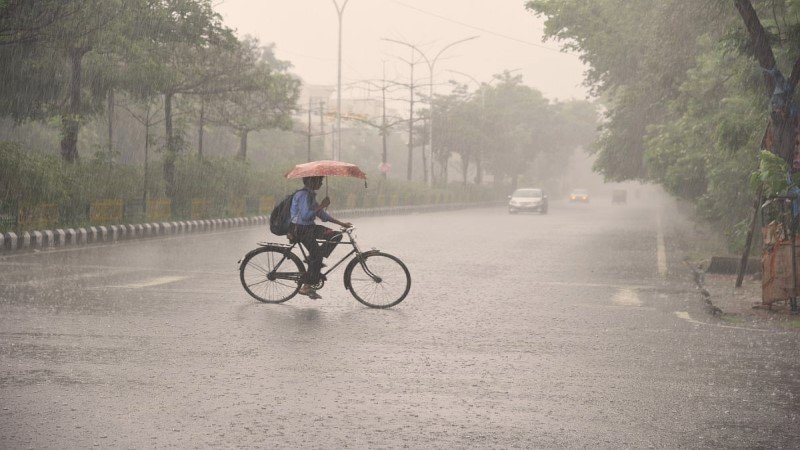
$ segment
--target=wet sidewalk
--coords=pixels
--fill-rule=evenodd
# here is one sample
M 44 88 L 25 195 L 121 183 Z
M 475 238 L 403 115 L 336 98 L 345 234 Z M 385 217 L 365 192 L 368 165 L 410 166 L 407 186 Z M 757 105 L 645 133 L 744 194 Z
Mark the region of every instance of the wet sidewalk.
M 788 302 L 776 302 L 769 308 L 762 305 L 762 289 L 760 275 L 745 275 L 741 288 L 735 288 L 736 273 L 707 273 L 713 256 L 720 256 L 739 261 L 740 255 L 732 254 L 720 232 L 696 216 L 691 205 L 673 199 L 665 202 L 664 223 L 667 246 L 667 251 L 671 256 L 673 274 L 697 286 L 697 301 L 705 305 L 710 317 L 723 322 L 758 328 L 773 328 L 777 330 L 796 330 L 800 333 L 800 317 L 791 314 Z M 761 253 L 749 255 L 760 266 Z
M 712 306 L 708 310 L 718 316 L 722 321 L 762 328 L 769 327 L 785 330 L 796 330 L 800 333 L 800 316 L 791 314 L 788 302 L 775 302 L 769 307 L 762 304 L 761 279 L 751 275 L 745 276 L 741 287 L 735 288 L 736 275 L 718 274 L 705 274 L 703 285 L 708 294 L 708 300 Z M 705 295 L 698 288 L 698 297 L 701 301 L 705 301 Z

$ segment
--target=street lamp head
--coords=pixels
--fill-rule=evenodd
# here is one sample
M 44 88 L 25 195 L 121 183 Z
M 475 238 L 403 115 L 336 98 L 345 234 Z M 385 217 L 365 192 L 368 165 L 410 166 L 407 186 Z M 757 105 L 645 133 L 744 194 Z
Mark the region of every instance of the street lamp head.
M 462 39 L 452 42 L 441 49 L 433 59 L 430 64 L 431 68 L 436 62 L 441 55 L 448 49 L 458 44 L 472 40 L 473 40 L 481 36 L 478 35 L 473 36 Z

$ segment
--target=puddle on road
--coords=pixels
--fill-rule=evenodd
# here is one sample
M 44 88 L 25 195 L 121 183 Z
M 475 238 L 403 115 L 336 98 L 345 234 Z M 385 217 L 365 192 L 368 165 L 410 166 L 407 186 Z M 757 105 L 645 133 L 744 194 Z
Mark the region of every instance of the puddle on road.
M 129 284 L 118 286 L 112 286 L 116 288 L 135 289 L 156 286 L 172 283 L 186 279 L 189 277 L 181 276 L 167 276 L 153 279 L 140 283 Z
M 623 289 L 618 290 L 612 300 L 613 304 L 619 306 L 641 306 L 642 304 L 636 291 L 632 289 L 623 288 Z

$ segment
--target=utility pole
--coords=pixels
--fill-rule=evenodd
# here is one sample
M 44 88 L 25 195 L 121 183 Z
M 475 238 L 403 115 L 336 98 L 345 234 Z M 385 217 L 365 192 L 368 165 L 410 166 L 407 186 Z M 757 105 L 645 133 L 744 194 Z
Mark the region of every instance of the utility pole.
M 307 161 L 310 162 L 311 160 L 311 145 L 312 131 L 311 127 L 312 121 L 312 97 L 309 96 L 308 113 L 308 119 L 307 142 Z
M 108 115 L 108 150 L 109 162 L 113 156 L 113 136 L 114 114 L 114 107 L 115 103 L 114 96 L 114 90 L 115 89 L 111 88 L 108 93 L 107 103 Z
M 147 222 L 147 210 L 148 188 L 148 166 L 150 135 L 150 105 L 147 105 L 146 113 L 144 122 L 145 128 L 144 166 L 143 179 L 142 213 L 143 215 L 142 221 Z
M 382 164 L 384 168 L 387 163 L 387 137 L 388 133 L 386 115 L 386 84 L 385 61 L 383 63 L 383 77 L 381 89 L 382 95 L 382 123 L 381 127 L 382 143 Z M 388 179 L 388 173 L 384 170 L 382 170 L 384 179 Z
M 409 104 L 409 116 L 408 139 L 408 153 L 407 180 L 412 181 L 413 159 L 413 134 L 414 112 L 414 68 L 413 59 L 414 49 L 411 50 L 412 56 L 412 62 L 410 65 Z
M 382 166 L 388 164 L 388 138 L 391 128 L 404 121 L 402 118 L 394 117 L 390 121 L 387 116 L 386 105 L 386 93 L 389 88 L 385 75 L 385 61 L 383 67 L 383 78 L 380 84 L 373 81 L 367 81 L 368 85 L 375 88 L 380 89 L 382 101 L 381 104 L 381 115 L 380 119 L 372 120 L 359 117 L 356 115 L 350 115 L 345 118 L 351 120 L 370 126 L 378 130 L 378 132 L 382 139 Z M 383 179 L 388 178 L 387 172 L 383 172 Z M 395 86 L 399 84 L 393 83 Z
M 426 185 L 428 182 L 428 166 L 426 156 L 426 146 L 428 142 L 427 136 L 423 135 L 421 152 L 423 167 L 423 180 Z M 427 121 L 430 120 L 426 117 L 423 117 L 423 130 L 427 131 Z
M 420 60 L 415 60 L 415 49 L 411 48 L 411 57 L 409 60 L 399 57 L 396 58 L 409 65 L 410 71 L 410 80 L 408 84 L 400 83 L 393 83 L 397 85 L 407 87 L 409 90 L 408 102 L 409 102 L 408 129 L 408 153 L 407 180 L 411 182 L 413 175 L 414 125 L 416 120 L 414 116 L 415 94 L 417 87 L 414 82 L 414 66 L 420 62 Z M 424 182 L 427 183 L 427 164 L 423 163 Z
M 344 0 L 344 1 L 340 8 L 337 0 L 332 0 L 337 10 L 339 27 L 338 30 L 338 58 L 337 81 L 337 146 L 338 148 L 333 151 L 333 159 L 337 161 L 336 155 L 337 149 L 340 156 L 341 154 L 341 99 L 342 95 L 341 84 L 342 54 L 342 30 L 343 14 L 346 6 L 349 0 Z
M 332 124 L 331 127 L 331 160 L 335 160 L 335 139 L 336 133 L 335 135 L 336 129 L 335 124 Z
M 324 101 L 320 101 L 319 105 L 320 127 L 320 134 L 322 139 L 320 141 L 321 145 L 321 149 L 320 154 L 323 155 L 325 154 L 325 141 L 326 143 L 325 134 L 324 111 Z
M 202 161 L 203 158 L 203 147 L 204 135 L 205 113 L 205 98 L 202 94 L 200 98 L 199 124 L 198 125 L 198 153 L 197 158 Z

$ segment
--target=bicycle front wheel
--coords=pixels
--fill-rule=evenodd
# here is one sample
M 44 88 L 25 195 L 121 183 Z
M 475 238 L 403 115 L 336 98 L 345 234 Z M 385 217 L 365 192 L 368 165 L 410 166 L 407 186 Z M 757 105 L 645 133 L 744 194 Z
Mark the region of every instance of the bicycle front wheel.
M 300 288 L 300 278 L 305 271 L 301 262 L 297 256 L 282 247 L 262 247 L 247 253 L 240 266 L 240 280 L 246 292 L 259 301 L 266 303 L 282 303 L 295 296 Z
M 411 279 L 409 271 L 402 261 L 396 257 L 382 252 L 373 252 L 361 256 L 361 260 L 356 258 L 345 273 L 345 281 L 353 296 L 364 305 L 374 308 L 388 308 L 398 304 L 407 296 L 411 286 Z

